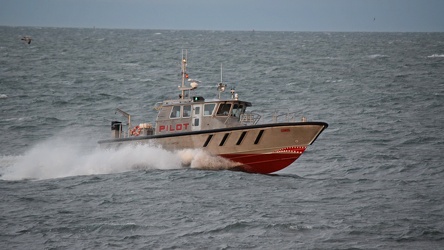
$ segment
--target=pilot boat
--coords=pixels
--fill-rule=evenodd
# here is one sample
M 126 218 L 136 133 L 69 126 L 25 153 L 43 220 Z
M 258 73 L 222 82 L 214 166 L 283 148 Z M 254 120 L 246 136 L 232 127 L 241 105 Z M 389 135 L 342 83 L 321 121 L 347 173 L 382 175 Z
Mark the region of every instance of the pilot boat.
M 228 86 L 221 81 L 217 86 L 218 97 L 213 99 L 206 99 L 201 96 L 191 96 L 192 90 L 198 89 L 199 81 L 190 79 L 187 72 L 187 51 L 182 51 L 181 70 L 182 83 L 179 87 L 180 94 L 177 100 L 165 100 L 156 104 L 154 109 L 158 111 L 154 126 L 150 123 L 142 123 L 135 126 L 131 125 L 131 115 L 119 108 L 115 110 L 127 118 L 127 124 L 117 121 L 111 121 L 112 138 L 97 142 L 104 147 L 119 147 L 123 145 L 151 144 L 158 145 L 167 150 L 174 151 L 189 149 L 200 149 L 214 156 L 226 158 L 232 163 L 228 169 L 253 173 L 268 174 L 284 169 L 298 159 L 308 146 L 312 144 L 329 124 L 323 122 L 307 121 L 304 117 L 299 121 L 295 121 L 293 113 L 280 114 L 276 112 L 273 116 L 272 123 L 260 123 L 261 115 L 247 110 L 252 104 L 241 99 L 234 89 L 231 89 L 228 99 L 220 96 Z

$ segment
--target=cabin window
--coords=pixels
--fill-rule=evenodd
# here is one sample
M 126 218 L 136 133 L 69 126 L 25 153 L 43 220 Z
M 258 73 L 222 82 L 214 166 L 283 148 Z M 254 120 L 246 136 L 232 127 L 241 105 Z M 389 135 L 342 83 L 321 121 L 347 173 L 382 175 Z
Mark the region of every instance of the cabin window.
M 180 118 L 180 106 L 173 106 L 170 116 L 170 118 Z
M 199 124 L 200 120 L 198 118 L 194 119 L 193 127 L 194 126 L 199 126 Z
M 198 106 L 194 108 L 194 113 L 195 115 L 199 115 L 200 113 L 200 106 L 199 108 Z
M 186 118 L 191 116 L 191 105 L 187 105 L 183 106 L 183 117 Z
M 243 112 L 243 105 L 241 104 L 237 104 L 237 103 L 233 105 L 232 116 L 236 117 L 240 117 L 240 116 Z
M 204 107 L 204 115 L 207 116 L 211 116 L 213 114 L 216 104 L 214 103 L 210 103 L 212 104 L 205 104 Z
M 219 108 L 217 112 L 217 116 L 228 116 L 231 108 L 231 105 L 233 104 L 229 103 L 221 103 L 219 106 Z

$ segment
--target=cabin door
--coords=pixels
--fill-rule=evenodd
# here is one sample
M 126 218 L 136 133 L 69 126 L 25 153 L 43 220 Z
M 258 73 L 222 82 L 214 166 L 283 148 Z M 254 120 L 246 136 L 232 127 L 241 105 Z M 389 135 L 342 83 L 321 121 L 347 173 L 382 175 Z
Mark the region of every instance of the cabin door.
M 195 104 L 194 106 L 193 104 L 192 119 L 192 127 L 191 125 L 192 131 L 196 131 L 201 130 L 202 116 L 203 109 L 203 105 L 201 104 Z

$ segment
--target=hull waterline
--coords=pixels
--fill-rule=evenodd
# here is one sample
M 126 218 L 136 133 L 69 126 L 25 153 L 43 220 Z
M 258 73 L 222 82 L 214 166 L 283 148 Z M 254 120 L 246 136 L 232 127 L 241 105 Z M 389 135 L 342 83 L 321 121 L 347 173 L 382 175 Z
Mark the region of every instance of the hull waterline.
M 287 167 L 297 160 L 302 154 L 276 153 L 271 153 L 269 154 L 259 154 L 237 155 L 236 154 L 230 155 L 220 155 L 223 157 L 231 160 L 237 162 L 244 163 L 230 170 L 234 170 L 241 171 L 251 173 L 268 174 L 273 173 L 281 170 Z

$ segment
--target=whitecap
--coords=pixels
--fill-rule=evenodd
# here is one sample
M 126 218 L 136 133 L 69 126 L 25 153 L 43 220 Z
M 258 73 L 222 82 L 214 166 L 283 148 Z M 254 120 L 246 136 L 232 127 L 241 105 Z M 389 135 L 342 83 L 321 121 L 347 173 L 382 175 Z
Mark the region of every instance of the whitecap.
M 0 121 L 7 122 L 14 122 L 16 121 L 21 122 L 26 121 L 30 121 L 34 118 L 30 117 L 12 117 L 14 118 L 9 118 L 2 120 L 0 118 Z
M 140 65 L 137 63 L 123 63 L 120 65 L 127 67 L 136 67 Z
M 5 94 L 0 94 L 0 99 L 5 99 L 9 97 Z
M 444 58 L 444 54 L 432 54 L 434 55 L 426 56 L 429 58 Z
M 373 54 L 375 55 L 370 55 L 367 57 L 373 59 L 382 58 L 387 58 L 390 56 L 379 54 Z

